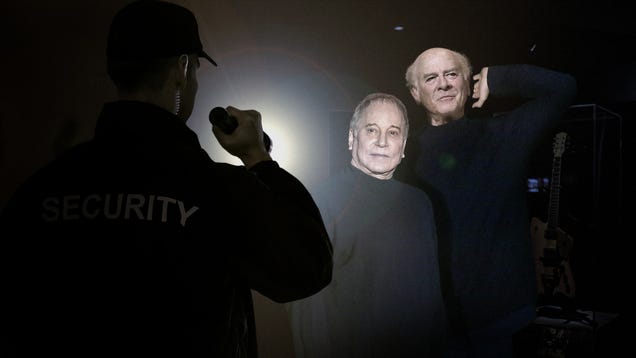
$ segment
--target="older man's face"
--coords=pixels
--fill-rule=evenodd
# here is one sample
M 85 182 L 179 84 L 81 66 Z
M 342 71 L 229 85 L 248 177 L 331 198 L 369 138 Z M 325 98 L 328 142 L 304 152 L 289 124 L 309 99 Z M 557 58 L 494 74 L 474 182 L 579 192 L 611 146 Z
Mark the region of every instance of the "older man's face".
M 404 131 L 405 124 L 400 111 L 393 103 L 382 101 L 376 101 L 369 106 L 353 131 L 349 131 L 349 147 L 352 153 L 352 165 L 368 175 L 381 179 L 390 179 L 401 160 L 403 156 L 406 142 Z
M 416 102 L 425 107 L 431 119 L 432 125 L 440 125 L 461 118 L 464 114 L 464 106 L 470 95 L 470 84 L 467 71 L 456 54 L 450 51 L 442 49 L 436 49 L 423 53 L 418 60 L 415 73 L 416 77 L 411 93 Z

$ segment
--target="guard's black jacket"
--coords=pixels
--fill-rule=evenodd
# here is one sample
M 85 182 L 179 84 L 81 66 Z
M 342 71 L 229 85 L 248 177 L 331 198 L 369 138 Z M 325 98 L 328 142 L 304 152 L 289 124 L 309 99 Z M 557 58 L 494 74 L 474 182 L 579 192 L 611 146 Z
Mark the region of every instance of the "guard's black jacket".
M 28 179 L 2 211 L 0 249 L 2 356 L 33 357 L 56 356 L 71 357 L 255 357 L 256 348 L 251 288 L 277 302 L 287 302 L 314 294 L 331 282 L 331 247 L 320 214 L 307 190 L 299 181 L 272 161 L 261 162 L 250 169 L 212 161 L 200 145 L 195 133 L 174 115 L 154 105 L 121 101 L 106 104 L 101 112 L 93 139 L 72 149 Z

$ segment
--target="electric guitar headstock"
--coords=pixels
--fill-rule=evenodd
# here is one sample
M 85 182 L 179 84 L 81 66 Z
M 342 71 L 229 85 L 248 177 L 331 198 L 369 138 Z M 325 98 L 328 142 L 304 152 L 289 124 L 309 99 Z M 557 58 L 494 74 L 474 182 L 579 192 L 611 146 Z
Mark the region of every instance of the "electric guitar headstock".
M 565 132 L 559 132 L 554 136 L 553 147 L 553 151 L 554 157 L 560 157 L 564 154 L 567 138 L 567 133 Z

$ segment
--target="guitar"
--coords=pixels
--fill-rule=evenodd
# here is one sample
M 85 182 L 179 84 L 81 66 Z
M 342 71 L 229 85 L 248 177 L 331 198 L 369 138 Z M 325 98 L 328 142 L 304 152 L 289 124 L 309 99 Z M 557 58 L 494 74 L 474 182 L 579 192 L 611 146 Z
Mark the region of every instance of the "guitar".
M 573 238 L 558 226 L 561 161 L 568 133 L 560 132 L 555 135 L 553 146 L 553 156 L 552 176 L 550 184 L 550 193 L 547 222 L 542 222 L 538 217 L 533 217 L 531 221 L 531 229 L 534 259 L 537 276 L 539 298 L 547 303 L 564 300 L 569 301 L 575 298 L 575 285 L 569 259 L 573 243 Z

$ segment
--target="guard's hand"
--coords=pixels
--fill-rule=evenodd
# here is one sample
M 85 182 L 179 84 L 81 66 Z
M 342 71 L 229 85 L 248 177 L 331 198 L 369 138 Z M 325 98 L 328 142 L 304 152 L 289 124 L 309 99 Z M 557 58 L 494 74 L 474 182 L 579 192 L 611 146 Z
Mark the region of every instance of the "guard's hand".
M 473 91 L 472 98 L 477 99 L 477 101 L 472 104 L 472 108 L 481 108 L 484 103 L 489 95 L 488 80 L 487 82 L 488 66 L 481 69 L 480 73 L 473 76 L 473 80 L 477 81 L 473 84 Z
M 236 118 L 238 125 L 236 129 L 230 134 L 224 133 L 220 128 L 213 126 L 212 130 L 220 145 L 231 154 L 239 158 L 244 164 L 248 168 L 261 161 L 266 160 L 271 160 L 269 153 L 265 150 L 264 145 L 263 133 L 260 113 L 255 110 L 241 110 L 231 106 L 226 107 L 228 115 Z

